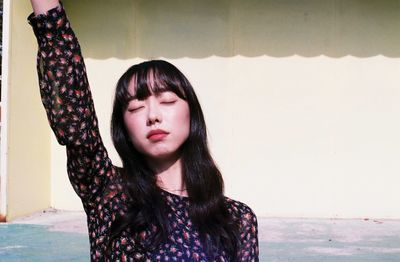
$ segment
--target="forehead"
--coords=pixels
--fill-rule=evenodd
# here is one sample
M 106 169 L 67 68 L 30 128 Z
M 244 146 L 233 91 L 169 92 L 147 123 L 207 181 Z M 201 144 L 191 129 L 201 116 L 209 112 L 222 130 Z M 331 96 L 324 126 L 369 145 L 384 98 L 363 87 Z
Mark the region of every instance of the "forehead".
M 182 99 L 186 100 L 186 96 L 184 80 L 181 79 L 180 75 L 174 74 L 174 72 L 165 71 L 154 68 L 149 68 L 145 70 L 139 70 L 133 74 L 129 82 L 125 87 L 124 91 L 124 102 L 125 104 L 133 99 L 143 100 L 152 95 L 158 96 L 161 95 L 167 91 L 173 92 L 176 95 Z
M 172 89 L 167 86 L 163 85 L 160 84 L 162 83 L 156 83 L 159 81 L 155 81 L 154 78 L 153 74 L 148 74 L 146 81 L 138 81 L 138 80 L 136 75 L 134 75 L 130 81 L 128 86 L 129 100 L 138 99 L 144 99 L 149 96 L 154 95 L 158 97 L 165 93 L 165 92 L 172 91 Z

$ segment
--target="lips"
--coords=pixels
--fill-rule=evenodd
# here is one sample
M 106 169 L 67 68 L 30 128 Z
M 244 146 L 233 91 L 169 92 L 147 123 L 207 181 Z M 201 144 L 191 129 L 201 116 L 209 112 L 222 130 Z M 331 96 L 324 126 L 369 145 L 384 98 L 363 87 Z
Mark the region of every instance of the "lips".
M 151 140 L 158 140 L 162 139 L 169 134 L 169 133 L 161 129 L 155 129 L 157 130 L 152 130 L 148 133 L 146 137 Z

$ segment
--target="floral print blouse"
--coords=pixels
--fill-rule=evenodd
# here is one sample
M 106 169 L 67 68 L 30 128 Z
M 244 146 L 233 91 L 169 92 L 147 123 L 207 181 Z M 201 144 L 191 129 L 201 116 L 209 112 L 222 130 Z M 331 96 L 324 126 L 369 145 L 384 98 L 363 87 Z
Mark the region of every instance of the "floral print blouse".
M 89 86 L 84 63 L 79 44 L 71 27 L 62 4 L 44 14 L 36 16 L 32 13 L 27 19 L 32 26 L 39 45 L 37 60 L 37 66 L 42 102 L 45 108 L 50 125 L 59 143 L 66 146 L 68 175 L 74 189 L 82 201 L 87 217 L 91 261 L 229 261 L 224 251 L 209 257 L 204 251 L 199 239 L 199 235 L 188 214 L 189 198 L 162 191 L 162 195 L 170 209 L 167 215 L 172 231 L 167 242 L 162 244 L 156 251 L 141 251 L 136 243 L 146 238 L 154 228 L 139 233 L 133 234 L 127 229 L 111 242 L 110 253 L 106 251 L 111 224 L 118 215 L 124 214 L 127 210 L 128 197 L 122 190 L 123 182 L 118 172 L 118 168 L 113 165 L 104 146 L 99 132 L 98 123 Z M 240 261 L 258 261 L 258 232 L 256 216 L 250 208 L 244 204 L 225 197 L 229 212 L 240 221 L 241 245 L 238 254 Z

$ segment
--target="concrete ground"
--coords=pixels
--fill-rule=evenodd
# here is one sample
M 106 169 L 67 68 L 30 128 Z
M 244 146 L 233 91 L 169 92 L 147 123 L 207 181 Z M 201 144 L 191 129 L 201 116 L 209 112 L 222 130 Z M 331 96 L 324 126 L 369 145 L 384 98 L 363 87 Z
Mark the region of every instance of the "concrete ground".
M 259 219 L 260 261 L 336 261 L 342 262 L 347 261 L 370 261 L 379 262 L 400 261 L 400 220 L 349 219 L 312 219 L 266 218 L 264 219 Z
M 328 261 L 336 261 L 340 262 L 349 261 L 380 261 L 400 261 L 400 220 L 348 219 L 306 219 L 284 218 L 259 218 L 259 229 L 260 261 Z M 62 234 L 61 239 L 67 239 L 68 245 L 63 247 L 61 240 L 52 240 L 52 243 L 58 243 L 51 252 L 58 253 L 57 249 L 71 250 L 71 241 L 76 243 L 76 261 L 88 261 L 88 251 L 89 247 L 86 232 L 86 218 L 84 212 L 72 212 L 52 210 L 48 210 L 5 224 L 0 224 L 0 258 L 2 253 L 11 255 L 11 249 L 15 253 L 27 244 L 18 244 L 11 238 L 1 240 L 1 233 L 5 226 L 14 231 L 10 236 L 15 236 L 17 231 L 27 234 L 28 229 L 23 227 L 34 225 L 41 228 L 40 233 L 30 233 L 33 241 L 39 243 L 35 248 L 43 250 L 41 258 L 37 260 L 33 259 L 28 261 L 60 261 L 61 253 L 56 260 L 44 259 L 46 252 L 50 252 L 47 245 L 40 244 L 43 239 L 54 237 L 52 233 Z M 14 253 L 14 259 L 4 260 L 5 256 L 0 261 L 21 261 Z M 18 227 L 13 230 L 13 226 Z
M 64 211 L 53 209 L 48 209 L 41 212 L 35 213 L 31 215 L 14 220 L 11 224 L 27 224 L 42 225 L 47 226 L 49 231 L 61 232 L 74 233 L 87 234 L 86 214 L 82 211 Z

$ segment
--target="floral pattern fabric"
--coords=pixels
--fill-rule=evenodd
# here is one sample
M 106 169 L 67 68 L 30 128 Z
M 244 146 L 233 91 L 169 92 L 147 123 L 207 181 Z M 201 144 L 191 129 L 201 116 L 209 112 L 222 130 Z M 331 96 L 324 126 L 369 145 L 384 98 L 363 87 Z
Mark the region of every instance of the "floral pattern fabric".
M 134 234 L 127 229 L 111 242 L 109 250 L 107 246 L 111 224 L 118 215 L 122 215 L 127 211 L 129 200 L 127 195 L 123 191 L 123 182 L 117 168 L 112 163 L 104 146 L 99 132 L 97 119 L 83 59 L 78 41 L 71 27 L 62 4 L 44 14 L 36 16 L 32 13 L 27 19 L 32 26 L 39 45 L 37 60 L 37 66 L 41 97 L 51 127 L 59 143 L 66 146 L 68 176 L 75 191 L 81 199 L 87 216 L 91 261 L 229 261 L 224 251 L 210 257 L 206 255 L 200 242 L 199 235 L 188 214 L 189 198 L 162 191 L 162 195 L 170 210 L 167 215 L 172 231 L 167 242 L 162 244 L 156 251 L 142 251 L 138 243 L 145 240 L 157 228 L 153 227 L 142 232 Z M 241 261 L 258 261 L 258 232 L 256 216 L 250 208 L 244 204 L 226 197 L 229 212 L 240 222 L 241 247 L 238 254 Z

